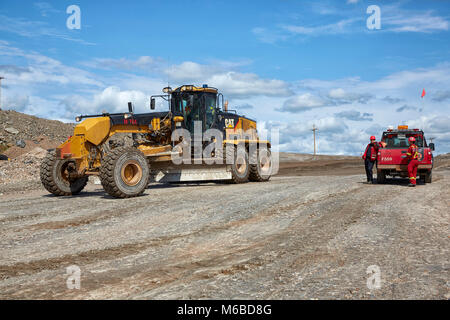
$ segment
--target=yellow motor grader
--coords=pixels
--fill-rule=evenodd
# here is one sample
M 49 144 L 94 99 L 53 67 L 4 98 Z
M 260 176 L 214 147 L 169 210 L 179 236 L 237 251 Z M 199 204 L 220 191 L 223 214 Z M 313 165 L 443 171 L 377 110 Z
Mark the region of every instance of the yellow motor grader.
M 204 86 L 184 85 L 172 90 L 169 86 L 163 89 L 164 94 L 152 96 L 150 100 L 150 109 L 155 110 L 156 98 L 167 100 L 169 107 L 169 111 L 134 114 L 132 103 L 128 103 L 128 112 L 121 113 L 90 115 L 82 115 L 75 118 L 78 123 L 71 137 L 54 150 L 49 150 L 41 165 L 40 176 L 43 186 L 51 193 L 61 196 L 78 194 L 86 185 L 90 175 L 98 176 L 105 191 L 113 197 L 126 198 L 140 195 L 146 188 L 150 182 L 169 182 L 227 180 L 236 183 L 243 183 L 249 181 L 268 181 L 271 175 L 272 163 L 269 141 L 259 139 L 255 121 L 239 115 L 233 110 L 228 110 L 228 102 L 224 103 L 222 94 L 215 88 Z M 111 144 L 112 138 L 118 134 L 127 134 L 132 136 L 132 144 L 127 146 Z

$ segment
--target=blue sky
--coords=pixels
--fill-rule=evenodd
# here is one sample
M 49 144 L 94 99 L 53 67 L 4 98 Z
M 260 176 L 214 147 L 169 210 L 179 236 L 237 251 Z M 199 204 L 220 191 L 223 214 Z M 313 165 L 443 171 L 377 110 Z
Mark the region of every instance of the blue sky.
M 280 130 L 281 151 L 312 152 L 311 128 L 313 123 L 319 128 L 319 152 L 326 154 L 360 154 L 370 135 L 379 136 L 386 126 L 405 123 L 425 129 L 429 136 L 436 137 L 437 153 L 450 152 L 450 1 L 365 1 L 361 0 L 323 1 L 280 0 L 276 1 L 105 1 L 17 1 L 3 0 L 0 6 L 0 76 L 4 76 L 2 107 L 43 117 L 71 121 L 77 114 L 126 110 L 126 101 L 133 101 L 138 111 L 147 112 L 150 94 L 159 94 L 168 81 L 174 86 L 185 83 L 208 84 L 219 88 L 235 108 L 258 121 L 261 128 Z M 381 13 L 381 30 L 369 30 L 365 24 L 369 16 L 366 12 L 369 5 L 378 5 Z M 81 11 L 81 29 L 68 29 L 66 7 L 77 4 Z M 423 87 L 427 92 L 425 99 L 419 98 Z

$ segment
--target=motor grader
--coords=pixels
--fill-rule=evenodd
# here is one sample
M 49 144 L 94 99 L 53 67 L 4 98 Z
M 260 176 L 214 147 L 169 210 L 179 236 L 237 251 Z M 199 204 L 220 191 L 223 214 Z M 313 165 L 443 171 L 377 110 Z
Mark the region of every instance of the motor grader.
M 63 196 L 78 194 L 86 186 L 89 176 L 98 176 L 105 191 L 112 196 L 118 198 L 134 197 L 142 194 L 150 182 L 170 182 L 226 180 L 236 183 L 243 183 L 249 181 L 268 181 L 272 172 L 272 161 L 269 141 L 259 139 L 255 121 L 238 114 L 233 110 L 228 110 L 228 103 L 217 89 L 206 86 L 183 85 L 173 90 L 169 86 L 163 89 L 164 94 L 150 97 L 150 109 L 154 111 L 157 99 L 167 100 L 169 111 L 134 114 L 132 103 L 128 103 L 128 112 L 120 113 L 105 113 L 94 115 L 81 115 L 76 118 L 77 124 L 71 137 L 55 149 L 49 151 L 41 164 L 40 176 L 43 186 L 54 195 Z M 112 144 L 112 137 L 125 134 L 133 137 L 130 145 Z M 206 133 L 215 130 L 213 135 Z

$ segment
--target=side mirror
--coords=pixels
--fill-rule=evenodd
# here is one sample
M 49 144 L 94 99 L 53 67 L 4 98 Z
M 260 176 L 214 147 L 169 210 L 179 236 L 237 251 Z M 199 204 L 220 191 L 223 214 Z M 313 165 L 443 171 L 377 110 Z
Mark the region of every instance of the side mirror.
M 435 149 L 435 147 L 434 143 L 430 143 L 429 146 L 429 147 L 433 152 Z
M 153 97 L 151 100 L 150 106 L 151 110 L 154 110 L 155 108 L 155 100 Z

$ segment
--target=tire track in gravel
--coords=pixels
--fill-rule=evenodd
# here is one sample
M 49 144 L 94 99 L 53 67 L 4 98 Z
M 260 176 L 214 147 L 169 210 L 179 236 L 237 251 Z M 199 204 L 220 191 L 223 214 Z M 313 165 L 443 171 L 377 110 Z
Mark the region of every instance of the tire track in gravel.
M 356 209 L 350 204 L 345 193 L 331 196 L 338 199 L 331 199 L 321 198 L 322 201 L 312 202 L 312 206 L 299 209 L 302 211 L 310 211 L 316 208 L 319 209 L 319 213 L 314 213 L 305 215 L 299 214 L 299 217 L 283 232 L 263 241 L 262 250 L 255 252 L 247 252 L 249 256 L 244 263 L 232 264 L 232 269 L 244 272 L 250 271 L 256 267 L 272 265 L 273 264 L 287 266 L 287 268 L 297 268 L 301 266 L 305 267 L 320 263 L 334 263 L 340 266 L 344 264 L 343 258 L 328 251 L 327 246 L 329 241 L 353 224 L 357 222 L 369 212 L 360 209 L 357 205 Z M 330 224 L 330 212 L 324 211 L 320 211 L 323 206 L 336 205 L 336 200 L 340 208 L 334 214 L 334 220 L 342 221 L 338 224 Z M 354 191 L 356 196 L 363 197 L 373 192 L 365 186 Z M 150 295 L 145 295 L 145 298 L 167 298 L 167 296 Z M 296 259 L 292 260 L 291 256 L 293 252 L 301 252 Z M 184 283 L 201 279 L 201 277 L 190 277 L 188 282 L 183 280 Z M 283 276 L 283 270 L 272 276 L 275 278 Z M 230 260 L 236 259 L 236 253 L 230 253 Z M 272 294 L 261 298 L 268 299 L 273 298 Z M 183 298 L 180 296 L 169 296 L 169 298 Z M 159 293 L 168 288 L 160 288 Z M 212 277 L 217 275 L 217 273 L 211 272 Z M 192 298 L 202 298 L 194 295 Z M 286 266 L 280 269 L 285 270 Z M 387 191 L 386 195 L 390 195 Z
M 182 261 L 173 272 L 178 271 L 176 276 L 171 275 L 170 279 L 166 279 L 159 283 L 158 287 L 174 285 L 178 283 L 194 283 L 199 280 L 211 279 L 221 274 L 231 275 L 243 272 L 250 272 L 254 269 L 265 265 L 269 265 L 278 262 L 283 259 L 285 255 L 289 255 L 290 250 L 300 251 L 308 243 L 305 239 L 313 239 L 313 235 L 317 235 L 317 230 L 323 227 L 321 220 L 318 226 L 317 215 L 301 215 L 287 229 L 280 233 L 266 238 L 251 245 L 241 247 L 237 250 L 222 251 L 221 254 L 212 256 L 208 253 L 205 257 L 191 256 L 184 256 Z M 321 260 L 328 260 L 330 258 L 337 259 L 326 252 L 318 251 L 316 246 L 301 255 L 301 259 L 309 264 L 314 264 Z M 189 261 L 194 259 L 204 271 L 193 274 L 185 274 L 181 271 L 185 271 L 187 266 L 185 261 Z M 292 212 L 293 209 L 308 210 L 308 206 L 298 205 L 294 203 L 273 210 L 280 212 Z M 349 206 L 346 200 L 347 193 L 357 191 L 355 192 L 361 193 L 365 192 L 363 187 L 347 192 L 342 192 L 332 197 L 341 198 L 344 203 L 344 207 Z M 121 278 L 120 283 L 144 283 L 148 275 L 140 272 L 138 276 L 139 282 L 134 279 L 125 279 Z M 332 232 L 328 232 L 325 238 L 319 238 L 318 245 L 326 243 L 342 230 L 333 228 Z M 309 201 L 308 205 L 316 205 L 320 207 L 325 200 L 326 203 L 328 197 L 323 197 L 319 200 L 315 201 Z M 340 215 L 340 218 L 348 218 L 347 225 L 356 222 L 354 214 L 347 217 Z M 310 229 L 305 227 L 305 220 L 312 220 L 316 222 L 307 224 L 311 228 L 310 232 L 302 232 Z M 147 291 L 152 290 L 153 286 L 148 287 L 141 285 L 141 291 Z M 144 297 L 149 298 L 159 298 L 151 295 Z M 286 244 L 280 249 L 280 243 Z M 221 265 L 229 265 L 221 269 Z M 300 229 L 302 236 L 298 236 Z M 343 208 L 341 212 L 347 212 Z M 165 290 L 161 288 L 160 291 Z
M 271 216 L 278 214 L 283 211 L 287 212 L 300 206 L 306 206 L 321 201 L 329 196 L 324 196 L 317 199 L 291 203 L 286 205 L 284 200 L 278 201 L 267 208 L 247 218 L 230 221 L 222 225 L 212 226 L 206 226 L 188 233 L 151 239 L 145 242 L 131 243 L 99 250 L 92 250 L 83 252 L 73 255 L 65 255 L 61 257 L 17 263 L 12 265 L 0 265 L 0 279 L 4 279 L 16 276 L 33 274 L 45 270 L 54 270 L 70 264 L 85 265 L 94 261 L 111 259 L 136 254 L 151 247 L 161 246 L 173 240 L 191 237 L 197 235 L 205 235 L 235 228 L 250 223 L 256 223 Z M 47 229 L 57 229 L 72 226 L 71 223 L 77 224 L 76 226 L 84 224 L 82 219 L 78 224 L 78 218 L 72 220 L 49 222 L 29 226 L 28 228 L 32 230 Z M 92 218 L 85 222 L 88 222 L 108 218 L 110 211 L 106 213 Z M 119 208 L 115 215 L 131 215 L 134 213 L 125 213 Z M 355 191 L 352 189 L 347 191 L 339 192 L 336 194 L 342 195 Z M 144 203 L 138 206 L 134 205 L 134 209 L 148 205 Z
M 217 298 L 219 292 L 207 292 L 208 285 L 220 284 L 222 297 L 237 297 L 236 282 L 231 282 L 230 278 L 236 277 L 245 283 L 258 274 L 257 281 L 267 281 L 273 284 L 274 291 L 253 292 L 250 282 L 247 291 L 250 298 L 281 298 L 289 291 L 285 282 L 289 282 L 293 270 L 311 270 L 312 276 L 303 283 L 318 288 L 313 292 L 320 296 L 327 297 L 327 287 L 319 284 L 328 276 L 320 273 L 322 269 L 331 266 L 340 270 L 337 276 L 356 270 L 365 258 L 361 256 L 368 247 L 346 247 L 359 240 L 352 239 L 341 248 L 328 247 L 330 242 L 348 233 L 356 225 L 375 222 L 383 224 L 389 222 L 391 229 L 386 230 L 388 239 L 382 253 L 372 254 L 372 257 L 392 260 L 393 279 L 404 269 L 395 267 L 401 265 L 403 261 L 395 261 L 395 257 L 400 255 L 402 248 L 398 234 L 404 237 L 409 235 L 395 232 L 403 227 L 398 215 L 391 216 L 385 211 L 379 211 L 379 217 L 373 217 L 374 204 L 369 201 L 374 198 L 393 206 L 402 193 L 413 195 L 421 192 L 420 185 L 416 190 L 395 185 L 377 186 L 357 184 L 354 178 L 345 181 L 347 187 L 339 189 L 334 187 L 343 180 L 338 177 L 326 185 L 317 184 L 318 189 L 304 187 L 304 178 L 276 180 L 274 184 L 254 185 L 240 186 L 240 192 L 252 190 L 253 196 L 268 193 L 272 198 L 252 210 L 247 209 L 257 202 L 234 204 L 239 196 L 227 193 L 234 188 L 213 188 L 209 186 L 164 190 L 155 194 L 156 198 L 182 193 L 181 198 L 172 199 L 172 203 L 164 202 L 163 221 L 158 218 L 155 222 L 167 222 L 168 218 L 180 219 L 180 208 L 189 203 L 194 203 L 191 210 L 203 212 L 208 220 L 203 224 L 197 225 L 202 215 L 190 215 L 178 226 L 171 228 L 169 235 L 157 237 L 148 232 L 149 239 L 96 250 L 88 250 L 55 258 L 43 259 L 0 266 L 0 277 L 6 280 L 1 289 L 0 297 L 28 298 L 35 297 L 52 299 L 61 298 Z M 76 264 L 83 269 L 82 289 L 78 291 L 69 291 L 65 288 L 64 267 L 70 264 Z M 221 208 L 228 202 L 234 203 L 231 212 L 222 218 L 214 217 L 214 208 Z M 218 203 L 195 202 L 205 197 L 215 197 L 219 193 L 225 194 Z M 340 285 L 353 289 L 354 278 L 361 275 L 353 275 L 350 282 L 340 281 Z M 284 195 L 278 189 L 294 186 L 297 182 L 299 187 Z M 118 201 L 117 210 L 127 211 L 128 202 Z M 155 204 L 143 198 L 138 198 L 137 204 L 143 206 Z M 131 225 L 143 219 L 129 221 L 120 220 L 113 223 Z M 75 218 L 55 222 L 67 224 L 62 228 L 71 228 L 70 224 Z M 275 227 L 273 232 L 266 232 L 265 225 L 273 222 Z M 52 225 L 44 225 L 34 230 L 55 230 Z M 437 190 L 442 186 L 442 180 L 438 179 L 437 184 L 427 187 Z M 159 254 L 151 260 L 145 255 L 154 254 L 153 247 Z M 288 225 L 276 223 L 280 220 L 289 221 Z M 401 297 L 397 293 L 389 292 L 392 297 Z M 189 219 L 195 222 L 182 227 Z M 294 192 L 301 192 L 302 196 L 296 197 Z M 440 194 L 428 198 L 438 199 Z M 137 212 L 130 209 L 130 216 Z M 101 211 L 91 215 L 101 215 Z M 260 227 L 261 233 L 255 233 Z M 109 218 L 105 215 L 103 222 Z

